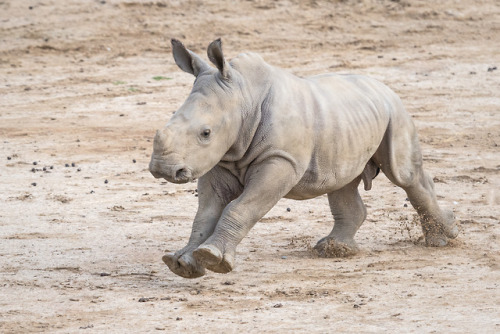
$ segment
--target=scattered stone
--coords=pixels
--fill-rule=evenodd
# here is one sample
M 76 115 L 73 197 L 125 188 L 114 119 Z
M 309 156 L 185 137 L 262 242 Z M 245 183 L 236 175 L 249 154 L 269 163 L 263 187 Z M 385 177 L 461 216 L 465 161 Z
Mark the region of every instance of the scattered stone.
M 67 163 L 66 162 L 65 167 L 69 167 L 71 166 Z
M 38 183 L 34 182 L 30 184 L 33 186 L 37 186 L 37 184 Z
M 491 66 L 493 67 L 488 67 L 487 71 L 490 72 L 494 72 L 492 71 L 497 70 L 497 67 L 495 66 Z
M 150 301 L 148 300 L 150 299 L 146 298 L 143 297 L 139 299 L 138 302 L 145 302 Z
M 286 212 L 291 212 L 291 208 L 288 207 L 286 210 L 288 211 Z
M 272 307 L 275 308 L 280 308 L 284 306 L 280 303 L 276 304 Z
M 95 192 L 96 191 L 92 190 L 91 189 L 90 194 L 94 194 Z
M 110 275 L 112 274 L 103 272 L 99 274 L 101 275 L 99 276 L 103 277 L 108 276 L 112 276 Z
M 108 180 L 107 179 L 103 182 L 106 184 L 108 184 Z
M 80 172 L 81 170 L 81 168 L 79 168 L 78 167 L 77 172 Z
M 37 162 L 35 161 L 34 160 L 33 165 L 37 165 Z
M 71 166 L 74 167 L 77 165 L 73 162 L 72 164 L 71 162 Z
M 405 202 L 404 207 L 408 207 L 408 206 Z
M 131 160 L 134 162 L 132 163 L 136 163 L 136 159 Z
M 90 325 L 79 327 L 79 329 L 89 329 L 94 327 L 91 323 Z
M 358 304 L 355 304 L 354 303 L 353 308 L 359 308 L 362 307 Z
M 11 160 L 12 159 L 9 155 L 7 158 L 7 160 Z
M 181 317 L 177 317 L 176 320 L 177 321 L 179 321 L 183 319 Z
M 33 168 L 30 170 L 34 173 L 37 171 L 35 170 L 37 169 Z
M 282 256 L 281 259 L 287 259 L 287 256 Z
M 51 171 L 53 168 L 54 170 L 54 166 L 50 166 Z

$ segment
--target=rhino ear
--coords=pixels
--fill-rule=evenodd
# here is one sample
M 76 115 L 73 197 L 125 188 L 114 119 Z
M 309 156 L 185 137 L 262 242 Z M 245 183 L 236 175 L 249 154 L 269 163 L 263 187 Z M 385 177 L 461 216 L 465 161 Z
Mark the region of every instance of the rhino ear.
M 208 47 L 207 51 L 208 57 L 213 64 L 217 67 L 223 78 L 228 78 L 229 74 L 229 66 L 228 62 L 224 58 L 222 50 L 222 42 L 220 38 L 213 41 Z
M 210 68 L 210 66 L 196 54 L 186 48 L 183 43 L 175 39 L 171 39 L 172 46 L 172 50 L 175 62 L 182 70 L 195 76 L 198 76 L 202 72 L 208 68 Z

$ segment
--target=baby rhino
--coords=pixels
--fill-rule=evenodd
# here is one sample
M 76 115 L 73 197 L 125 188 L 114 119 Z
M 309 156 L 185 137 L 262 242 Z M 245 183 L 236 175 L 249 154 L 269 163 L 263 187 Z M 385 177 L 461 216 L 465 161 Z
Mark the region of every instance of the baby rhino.
M 422 170 L 422 159 L 415 127 L 397 95 L 385 85 L 373 79 L 358 75 L 329 74 L 300 78 L 268 64 L 256 53 L 244 53 L 229 62 L 224 58 L 220 38 L 208 46 L 208 57 L 215 67 L 211 66 L 177 40 L 172 40 L 173 57 L 180 68 L 196 77 L 191 93 L 162 130 L 157 131 L 149 169 L 155 178 L 163 178 L 172 183 L 185 183 L 198 178 L 199 206 L 193 224 L 190 239 L 186 246 L 177 252 L 164 255 L 163 260 L 175 274 L 188 278 L 203 277 L 206 269 L 219 273 L 228 273 L 234 268 L 236 247 L 255 224 L 283 197 L 301 200 L 327 194 L 334 221 L 332 232 L 320 240 L 314 248 L 324 256 L 343 256 L 355 254 L 359 250 L 353 237 L 366 217 L 366 209 L 359 195 L 358 186 L 363 179 L 365 190 L 370 190 L 372 180 L 380 170 L 395 184 L 405 190 L 411 203 L 419 214 L 426 244 L 430 246 L 443 246 L 458 234 L 452 212 L 442 210 L 437 203 L 432 178 Z

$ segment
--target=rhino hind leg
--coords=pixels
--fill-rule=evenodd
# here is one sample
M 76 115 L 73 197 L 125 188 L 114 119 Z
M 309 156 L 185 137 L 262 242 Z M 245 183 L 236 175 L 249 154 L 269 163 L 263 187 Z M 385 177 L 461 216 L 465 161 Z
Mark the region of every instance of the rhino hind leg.
M 355 234 L 365 219 L 367 214 L 366 209 L 363 203 L 358 190 L 358 186 L 362 177 L 358 177 L 348 185 L 338 190 L 328 194 L 328 198 L 331 210 L 334 217 L 334 226 L 330 234 L 318 241 L 314 248 L 319 256 L 324 257 L 344 257 L 351 256 L 357 253 L 359 249 L 354 239 Z
M 420 168 L 417 180 L 414 184 L 403 186 L 413 207 L 415 208 L 420 217 L 421 224 L 425 240 L 427 246 L 441 247 L 447 245 L 449 239 L 453 239 L 457 237 L 458 233 L 458 228 L 455 221 L 453 212 L 448 210 L 442 210 L 439 206 L 437 202 L 432 178 Z
M 457 238 L 458 228 L 455 222 L 453 212 L 441 209 L 437 202 L 433 180 L 423 169 L 421 152 L 415 129 L 409 118 L 406 114 L 398 114 L 392 121 L 379 148 L 374 156 L 374 160 L 391 182 L 405 190 L 412 205 L 419 215 L 426 245 L 438 247 L 447 245 L 449 239 Z

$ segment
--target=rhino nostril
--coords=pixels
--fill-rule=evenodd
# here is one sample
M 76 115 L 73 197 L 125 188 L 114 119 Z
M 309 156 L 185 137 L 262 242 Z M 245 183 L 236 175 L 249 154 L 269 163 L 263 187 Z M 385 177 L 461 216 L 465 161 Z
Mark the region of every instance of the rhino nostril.
M 180 169 L 176 171 L 176 176 L 175 174 L 176 179 L 181 179 L 186 177 L 187 173 L 187 169 L 183 168 L 180 168 Z

